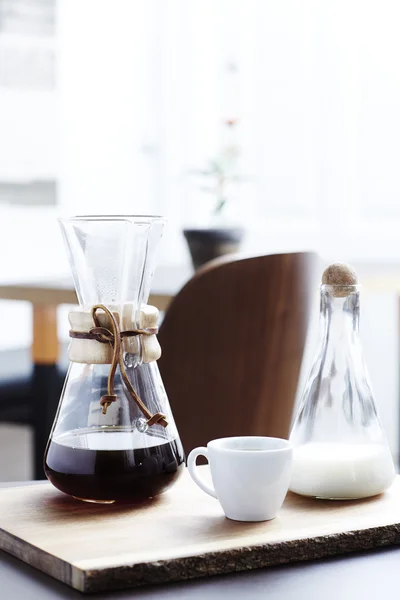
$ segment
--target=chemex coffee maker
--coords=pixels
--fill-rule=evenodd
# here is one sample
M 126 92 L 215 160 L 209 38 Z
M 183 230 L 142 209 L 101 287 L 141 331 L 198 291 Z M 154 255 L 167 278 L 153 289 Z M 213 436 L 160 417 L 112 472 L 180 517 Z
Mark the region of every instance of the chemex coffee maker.
M 158 310 L 146 304 L 154 271 L 155 251 L 162 234 L 164 223 L 161 217 L 133 216 L 81 216 L 60 220 L 80 306 L 69 313 L 71 343 L 69 350 L 70 365 L 45 455 L 45 472 L 52 484 L 63 492 L 85 501 L 103 503 L 140 501 L 162 493 L 175 482 L 184 464 L 184 454 L 157 364 L 161 351 L 156 337 Z

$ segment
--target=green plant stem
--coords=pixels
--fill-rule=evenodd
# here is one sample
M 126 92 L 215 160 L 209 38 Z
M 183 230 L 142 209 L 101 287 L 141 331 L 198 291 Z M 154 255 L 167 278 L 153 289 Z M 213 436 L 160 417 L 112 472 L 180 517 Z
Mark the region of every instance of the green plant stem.
M 221 197 L 222 198 L 219 198 L 215 207 L 213 213 L 215 216 L 220 214 L 222 211 L 226 203 L 226 199 Z

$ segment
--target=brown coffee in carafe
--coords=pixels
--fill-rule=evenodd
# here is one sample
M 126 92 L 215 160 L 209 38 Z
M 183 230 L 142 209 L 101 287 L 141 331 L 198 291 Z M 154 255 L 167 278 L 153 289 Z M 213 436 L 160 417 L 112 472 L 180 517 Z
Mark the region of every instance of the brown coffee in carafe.
M 88 428 L 84 430 L 72 431 L 50 441 L 45 456 L 45 472 L 52 484 L 60 490 L 79 499 L 97 502 L 132 502 L 144 500 L 161 494 L 175 481 L 182 469 L 184 462 L 184 454 L 179 438 L 172 441 L 147 433 L 141 435 L 142 448 L 132 444 L 132 437 L 136 437 L 135 431 L 109 431 L 96 428 Z

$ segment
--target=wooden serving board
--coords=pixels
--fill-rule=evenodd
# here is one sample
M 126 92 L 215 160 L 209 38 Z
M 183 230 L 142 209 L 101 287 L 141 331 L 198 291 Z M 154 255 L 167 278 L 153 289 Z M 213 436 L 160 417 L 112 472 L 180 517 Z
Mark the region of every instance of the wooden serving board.
M 91 592 L 117 589 L 251 569 L 295 561 L 306 560 L 400 543 L 400 476 L 385 495 L 362 501 L 318 501 L 289 494 L 276 520 L 260 523 L 240 523 L 226 519 L 217 501 L 200 491 L 185 472 L 174 488 L 169 492 L 148 504 L 134 508 L 127 506 L 86 504 L 67 497 L 48 484 L 0 490 L 0 548 L 80 591 Z

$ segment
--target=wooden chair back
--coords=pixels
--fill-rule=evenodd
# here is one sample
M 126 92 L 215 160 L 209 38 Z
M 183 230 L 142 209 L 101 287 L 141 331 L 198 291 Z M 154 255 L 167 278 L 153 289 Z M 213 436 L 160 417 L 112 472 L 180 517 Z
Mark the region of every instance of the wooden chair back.
M 163 353 L 159 363 L 161 373 L 178 429 L 186 452 L 214 438 L 239 435 L 288 436 L 306 338 L 312 296 L 314 271 L 316 256 L 311 253 L 294 253 L 241 258 L 233 255 L 212 261 L 199 270 L 172 301 L 161 327 L 159 337 Z

